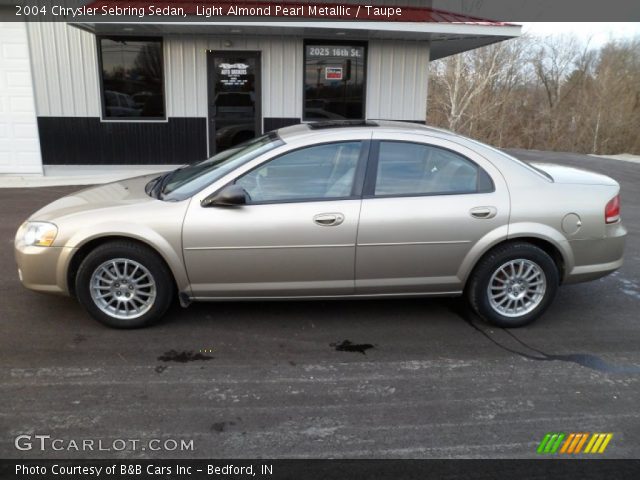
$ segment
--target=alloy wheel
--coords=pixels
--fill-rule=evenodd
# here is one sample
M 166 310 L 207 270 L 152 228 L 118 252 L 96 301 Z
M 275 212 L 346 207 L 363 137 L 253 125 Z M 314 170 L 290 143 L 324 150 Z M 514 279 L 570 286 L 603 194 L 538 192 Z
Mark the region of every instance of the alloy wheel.
M 508 317 L 519 317 L 527 314 L 534 310 L 543 300 L 547 287 L 547 280 L 543 269 L 536 263 L 527 259 L 515 259 L 505 263 L 495 270 L 488 283 L 487 292 L 489 303 L 493 310 L 501 315 Z
M 98 266 L 92 274 L 90 282 L 90 292 L 95 305 L 103 312 L 111 317 L 124 320 L 137 318 L 143 315 L 152 308 L 157 294 L 156 283 L 150 271 L 143 265 L 135 260 L 123 258 L 115 258 L 107 261 Z

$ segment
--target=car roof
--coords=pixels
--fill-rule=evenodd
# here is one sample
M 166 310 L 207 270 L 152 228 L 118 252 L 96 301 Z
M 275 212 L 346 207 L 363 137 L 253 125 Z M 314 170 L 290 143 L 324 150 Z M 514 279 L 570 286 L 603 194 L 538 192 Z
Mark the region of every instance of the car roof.
M 277 130 L 277 135 L 286 142 L 318 132 L 341 131 L 380 131 L 400 133 L 411 133 L 424 134 L 446 138 L 453 138 L 462 139 L 463 137 L 450 131 L 429 126 L 419 123 L 383 120 L 330 120 L 323 121 L 304 123 L 282 128 Z
M 317 122 L 299 124 L 274 131 L 285 143 L 293 142 L 320 134 L 326 134 L 333 131 L 348 132 L 364 131 L 389 133 L 392 140 L 394 133 L 422 135 L 450 141 L 472 150 L 492 163 L 499 169 L 510 168 L 526 169 L 529 173 L 533 173 L 548 180 L 546 176 L 526 163 L 491 146 L 448 130 L 417 123 L 385 120 L 329 120 Z

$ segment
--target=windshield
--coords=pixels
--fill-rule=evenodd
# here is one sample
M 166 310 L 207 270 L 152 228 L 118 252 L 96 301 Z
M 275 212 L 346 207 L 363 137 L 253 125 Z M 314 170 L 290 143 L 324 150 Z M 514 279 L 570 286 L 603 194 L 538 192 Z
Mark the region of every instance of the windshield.
M 179 201 L 188 198 L 243 164 L 279 146 L 284 143 L 274 131 L 263 136 L 253 139 L 219 153 L 209 159 L 169 172 L 165 178 L 159 177 L 156 181 L 161 183 L 162 187 L 159 196 L 162 200 L 173 201 Z

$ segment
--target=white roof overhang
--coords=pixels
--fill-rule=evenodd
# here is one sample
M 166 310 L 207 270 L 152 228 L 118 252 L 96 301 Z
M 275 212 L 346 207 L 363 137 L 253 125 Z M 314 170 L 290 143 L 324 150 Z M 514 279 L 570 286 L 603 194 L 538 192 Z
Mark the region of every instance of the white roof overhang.
M 433 60 L 519 36 L 521 32 L 521 25 L 503 24 L 414 22 L 345 21 L 323 22 L 301 21 L 274 21 L 266 22 L 244 21 L 202 22 L 190 21 L 184 22 L 141 22 L 132 18 L 131 21 L 113 22 L 69 22 L 74 26 L 101 35 L 214 35 L 227 37 L 231 40 L 236 37 L 275 35 L 280 36 L 293 36 L 318 39 L 349 40 L 394 39 L 430 42 L 430 58 Z

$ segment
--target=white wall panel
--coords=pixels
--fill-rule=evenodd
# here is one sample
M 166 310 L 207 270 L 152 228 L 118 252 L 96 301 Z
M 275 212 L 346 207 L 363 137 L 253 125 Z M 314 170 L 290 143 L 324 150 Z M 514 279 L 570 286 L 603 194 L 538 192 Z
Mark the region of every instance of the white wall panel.
M 411 120 L 425 121 L 426 116 L 427 86 L 429 57 L 429 45 L 425 42 L 420 42 L 397 40 L 371 40 L 369 43 L 367 93 L 367 117 L 372 119 Z
M 36 100 L 36 111 L 39 116 L 62 116 L 95 117 L 100 115 L 100 102 L 98 82 L 97 50 L 94 35 L 61 22 L 29 22 L 27 26 L 31 51 L 31 59 Z
M 39 139 L 34 100 L 26 25 L 19 22 L 0 22 L 0 173 L 23 174 L 37 174 L 42 173 L 42 166 Z

